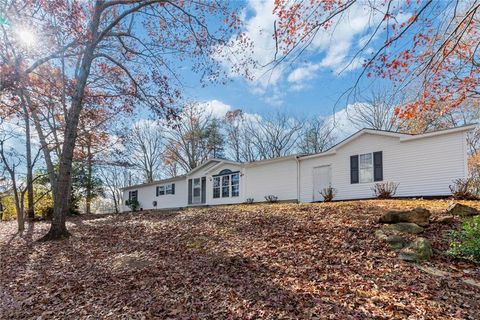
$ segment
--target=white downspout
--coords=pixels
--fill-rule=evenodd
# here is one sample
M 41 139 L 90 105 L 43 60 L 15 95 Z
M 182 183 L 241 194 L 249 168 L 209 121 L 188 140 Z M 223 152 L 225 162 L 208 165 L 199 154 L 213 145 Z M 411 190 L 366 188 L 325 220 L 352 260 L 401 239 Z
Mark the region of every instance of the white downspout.
M 297 203 L 300 203 L 300 164 L 298 156 L 295 156 L 295 158 L 297 165 Z

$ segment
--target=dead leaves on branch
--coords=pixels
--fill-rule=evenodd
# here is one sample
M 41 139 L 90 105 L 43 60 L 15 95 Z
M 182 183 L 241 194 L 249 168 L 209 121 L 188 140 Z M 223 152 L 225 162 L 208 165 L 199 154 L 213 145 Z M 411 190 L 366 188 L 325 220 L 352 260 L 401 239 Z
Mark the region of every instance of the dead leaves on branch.
M 310 204 L 244 205 L 196 209 L 167 213 L 144 213 L 74 218 L 68 221 L 73 237 L 63 242 L 39 243 L 32 242 L 46 231 L 47 225 L 37 224 L 22 236 L 12 238 L 16 226 L 11 222 L 1 224 L 0 246 L 2 258 L 0 304 L 0 318 L 28 318 L 41 316 L 45 318 L 93 317 L 111 319 L 122 318 L 236 318 L 240 319 L 317 318 L 475 318 L 480 310 L 478 299 L 480 289 L 457 279 L 468 272 L 468 278 L 480 280 L 479 267 L 452 262 L 437 252 L 428 266 L 449 272 L 449 276 L 439 276 L 420 271 L 415 265 L 399 261 L 394 251 L 375 239 L 374 232 L 378 218 L 385 210 L 427 207 L 436 215 L 448 206 L 448 201 L 403 201 L 394 200 Z M 443 236 L 449 226 L 433 224 L 424 232 L 438 251 L 447 245 Z

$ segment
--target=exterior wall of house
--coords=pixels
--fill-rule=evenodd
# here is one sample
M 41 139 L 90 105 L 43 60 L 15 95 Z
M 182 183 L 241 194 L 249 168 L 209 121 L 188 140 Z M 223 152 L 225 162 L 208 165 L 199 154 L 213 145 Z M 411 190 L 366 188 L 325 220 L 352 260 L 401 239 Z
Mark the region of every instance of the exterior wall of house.
M 212 168 L 218 165 L 220 163 L 217 161 L 213 161 L 210 163 L 205 165 L 197 170 L 193 172 L 188 173 L 186 179 L 186 192 L 185 201 L 186 205 L 190 206 L 207 205 L 209 200 L 208 196 L 209 195 L 205 194 L 205 203 L 193 203 L 189 204 L 188 201 L 188 187 L 189 189 L 188 183 L 189 179 L 192 179 L 192 183 L 193 185 L 193 180 L 199 178 L 201 182 L 201 180 L 202 176 L 206 178 L 206 193 L 208 190 L 208 182 L 207 172 Z M 192 192 L 192 200 L 193 198 L 193 190 Z
M 178 180 L 146 186 L 140 186 L 137 188 L 131 188 L 123 191 L 123 196 L 122 211 L 130 211 L 129 207 L 125 205 L 125 202 L 128 198 L 129 191 L 136 190 L 138 191 L 138 199 L 140 206 L 143 210 L 176 208 L 187 206 L 187 193 L 186 178 L 180 178 Z M 175 194 L 168 194 L 156 196 L 156 187 L 174 183 L 175 183 Z M 153 207 L 153 201 L 157 201 L 157 206 Z
M 250 197 L 256 202 L 264 202 L 267 195 L 277 196 L 279 201 L 291 201 L 310 202 L 314 201 L 314 168 L 329 165 L 331 169 L 331 184 L 337 191 L 334 200 L 370 198 L 374 197 L 372 188 L 376 182 L 350 184 L 350 156 L 382 151 L 383 165 L 383 182 L 393 182 L 399 184 L 396 196 L 406 197 L 411 196 L 446 196 L 451 194 L 449 187 L 454 179 L 467 177 L 467 158 L 466 131 L 456 131 L 417 137 L 405 135 L 401 138 L 394 134 L 371 133 L 367 131 L 339 146 L 334 152 L 312 157 L 304 157 L 297 160 L 293 157 L 243 164 L 214 160 L 186 176 L 152 185 L 133 187 L 124 190 L 122 210 L 126 212 L 130 209 L 124 205 L 130 190 L 138 190 L 138 198 L 141 208 L 146 210 L 184 207 L 188 205 L 188 179 L 192 179 L 205 177 L 205 202 L 200 205 L 215 205 L 241 203 Z M 240 193 L 238 197 L 227 197 L 213 198 L 213 177 L 225 169 L 240 173 Z M 156 195 L 156 186 L 175 183 L 175 195 Z M 157 206 L 153 207 L 153 201 L 157 201 Z
M 219 164 L 217 163 L 219 162 L 213 162 L 209 164 L 202 168 L 200 168 L 196 171 L 192 173 L 188 173 L 186 178 L 187 180 L 189 179 L 200 178 L 206 176 L 206 172 L 213 167 Z
M 336 153 L 332 155 L 300 160 L 300 177 L 301 181 L 300 192 L 300 202 L 309 202 L 313 200 L 313 167 L 325 165 L 331 165 L 332 173 L 332 185 L 337 191 L 336 200 L 367 198 L 373 197 L 372 188 L 376 182 L 350 184 L 350 156 L 379 151 L 383 151 L 383 182 L 391 181 L 399 184 L 396 196 L 433 196 L 450 195 L 449 186 L 454 179 L 467 177 L 466 154 L 466 132 L 454 132 L 425 138 L 402 141 L 397 137 L 389 137 L 366 133 L 338 149 Z
M 245 168 L 244 182 L 245 186 L 245 199 L 249 198 L 253 198 L 255 202 L 261 202 L 265 201 L 265 196 L 270 195 L 274 195 L 281 201 L 288 201 L 297 200 L 297 160 L 290 158 L 270 162 L 260 163 L 252 163 Z

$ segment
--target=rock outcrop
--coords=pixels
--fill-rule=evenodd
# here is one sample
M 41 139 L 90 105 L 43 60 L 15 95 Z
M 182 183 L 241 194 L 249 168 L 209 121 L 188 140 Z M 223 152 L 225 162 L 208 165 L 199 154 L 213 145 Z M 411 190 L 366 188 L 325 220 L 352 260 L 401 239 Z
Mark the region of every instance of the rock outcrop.
M 461 203 L 454 203 L 449 206 L 447 210 L 447 214 L 455 216 L 465 217 L 469 217 L 477 215 L 479 215 L 480 213 L 478 210 L 472 207 L 460 204 Z
M 414 223 L 408 222 L 402 222 L 394 224 L 389 224 L 382 226 L 382 229 L 396 233 L 397 233 L 418 234 L 423 232 L 424 228 Z
M 429 210 L 422 208 L 415 208 L 414 210 L 406 211 L 390 211 L 381 216 L 379 220 L 380 223 L 394 224 L 402 222 L 414 223 L 418 225 L 423 227 L 428 226 L 431 214 Z
M 424 260 L 428 260 L 432 257 L 433 253 L 432 245 L 431 245 L 430 241 L 423 237 L 419 237 L 405 248 L 401 250 L 398 256 L 401 260 L 413 262 L 418 262 Z

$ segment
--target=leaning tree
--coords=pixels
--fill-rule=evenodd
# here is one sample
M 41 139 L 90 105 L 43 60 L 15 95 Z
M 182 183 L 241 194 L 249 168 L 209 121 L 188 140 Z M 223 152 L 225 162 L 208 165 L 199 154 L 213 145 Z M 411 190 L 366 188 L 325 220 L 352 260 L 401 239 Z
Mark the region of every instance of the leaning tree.
M 199 81 L 217 81 L 223 78 L 218 57 L 229 52 L 222 47 L 238 32 L 240 21 L 230 3 L 213 1 L 136 0 L 56 1 L 23 1 L 11 0 L 2 2 L 1 31 L 1 78 L 0 91 L 30 100 L 29 106 L 32 113 L 45 106 L 37 103 L 50 92 L 37 92 L 38 84 L 53 73 L 58 76 L 57 80 L 48 84 L 56 88 L 49 103 L 58 104 L 58 114 L 51 115 L 64 120 L 57 159 L 58 164 L 49 170 L 54 193 L 54 212 L 50 230 L 43 240 L 58 239 L 68 236 L 65 219 L 69 206 L 73 156 L 76 146 L 80 118 L 84 108 L 85 99 L 97 99 L 113 108 L 132 110 L 139 107 L 149 107 L 159 115 L 171 120 L 175 117 L 175 106 L 181 95 L 182 84 L 180 71 L 184 65 L 199 73 Z M 44 128 L 36 123 L 35 127 L 40 138 L 45 137 Z M 46 142 L 41 144 L 45 154 L 52 148 Z M 249 42 L 241 41 L 247 47 Z

